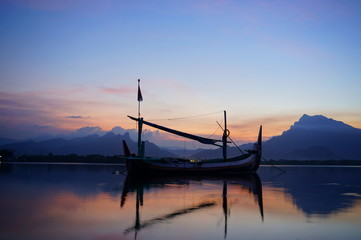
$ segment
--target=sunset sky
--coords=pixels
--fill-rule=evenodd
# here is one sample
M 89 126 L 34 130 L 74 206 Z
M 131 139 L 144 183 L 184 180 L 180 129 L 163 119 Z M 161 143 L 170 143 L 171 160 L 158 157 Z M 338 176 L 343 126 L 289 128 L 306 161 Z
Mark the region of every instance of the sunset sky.
M 265 138 L 280 134 L 304 114 L 312 115 L 321 114 L 361 129 L 361 0 L 337 0 L 267 0 L 242 1 L 222 0 L 142 1 L 116 0 L 0 0 L 0 137 L 20 139 L 45 135 L 70 134 L 80 128 L 85 132 L 108 131 L 117 126 L 127 129 L 135 128 L 135 124 L 127 115 L 137 116 L 137 78 L 141 79 L 143 100 L 141 107 L 143 117 L 163 125 L 208 136 L 217 130 L 217 121 L 222 122 L 223 110 L 227 110 L 228 124 L 233 138 L 239 142 L 255 140 L 260 123 L 264 126 Z M 216 113 L 202 117 L 178 120 L 161 120 Z

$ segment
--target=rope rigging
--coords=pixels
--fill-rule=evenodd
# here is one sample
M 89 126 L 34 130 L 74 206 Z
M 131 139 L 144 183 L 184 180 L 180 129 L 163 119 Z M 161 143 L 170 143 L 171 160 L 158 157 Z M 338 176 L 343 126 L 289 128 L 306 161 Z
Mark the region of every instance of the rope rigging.
M 284 173 L 287 173 L 287 171 L 285 171 L 285 170 L 275 166 L 269 161 L 262 156 L 261 158 L 267 163 L 274 168 Z M 243 154 L 245 154 L 236 144 L 233 140 L 229 135 L 230 135 L 230 131 L 227 129 L 226 128 L 227 136 L 238 150 Z M 218 126 L 224 131 L 224 130 L 218 121 L 217 122 Z
M 147 121 L 160 121 L 169 120 L 167 121 L 178 120 L 187 119 L 199 117 L 211 115 L 217 114 L 222 112 L 224 111 L 219 111 L 215 112 L 203 114 L 184 117 L 171 118 L 161 119 L 152 119 Z
M 262 160 L 263 160 L 271 166 L 276 169 L 283 172 L 283 173 L 287 173 L 287 171 L 278 167 L 275 166 L 269 161 L 262 156 Z
M 236 148 L 243 154 L 245 154 L 236 144 L 230 136 L 230 132 L 227 128 L 226 130 L 227 134 L 227 138 L 229 138 Z M 217 122 L 217 123 L 222 130 L 224 131 L 223 127 L 222 127 L 218 121 Z
M 215 135 L 218 130 L 219 129 L 220 129 L 219 125 L 214 132 L 206 138 L 210 138 L 214 135 Z

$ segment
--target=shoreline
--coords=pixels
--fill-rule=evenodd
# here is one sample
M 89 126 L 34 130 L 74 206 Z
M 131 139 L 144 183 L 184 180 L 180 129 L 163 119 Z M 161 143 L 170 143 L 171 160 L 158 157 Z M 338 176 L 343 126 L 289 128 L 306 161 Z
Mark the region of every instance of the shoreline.
M 45 155 L 23 156 L 15 158 L 7 158 L 1 159 L 0 163 L 34 163 L 57 164 L 106 164 L 123 165 L 125 164 L 125 160 L 124 156 L 117 155 L 113 156 L 93 155 L 87 155 L 85 156 L 72 154 L 70 155 Z M 267 161 L 261 160 L 261 166 L 282 165 L 286 165 L 290 166 L 294 165 L 311 166 L 319 165 L 321 166 L 325 166 L 329 165 L 334 166 L 361 166 L 361 160 L 301 160 L 288 160 L 284 159 L 276 160 L 272 159 Z

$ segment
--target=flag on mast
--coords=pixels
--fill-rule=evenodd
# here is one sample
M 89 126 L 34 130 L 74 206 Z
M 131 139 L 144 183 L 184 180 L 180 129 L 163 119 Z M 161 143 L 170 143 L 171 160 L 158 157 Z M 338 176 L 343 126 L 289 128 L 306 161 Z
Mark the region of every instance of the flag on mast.
M 142 92 L 141 94 L 140 85 L 140 79 L 138 79 L 138 97 L 137 98 L 139 102 L 142 101 L 143 101 Z

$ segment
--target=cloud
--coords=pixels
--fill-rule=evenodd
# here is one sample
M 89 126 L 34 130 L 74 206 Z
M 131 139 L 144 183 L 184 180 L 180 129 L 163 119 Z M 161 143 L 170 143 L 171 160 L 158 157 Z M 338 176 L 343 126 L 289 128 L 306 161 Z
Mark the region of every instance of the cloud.
M 74 131 L 71 135 L 74 137 L 81 137 L 85 136 L 92 135 L 96 134 L 100 136 L 105 134 L 106 132 L 101 127 L 97 126 L 92 126 L 94 127 L 88 126 L 77 129 L 75 132 Z
M 99 87 L 99 90 L 103 93 L 109 93 L 118 95 L 125 94 L 135 94 L 136 90 L 136 88 L 135 87 L 123 86 L 117 86 L 113 87 Z
M 0 92 L 0 122 L 7 121 L 13 124 L 16 122 L 20 122 L 22 123 L 31 121 L 35 119 L 46 119 L 48 111 L 43 107 L 47 104 L 52 104 L 48 101 L 41 101 L 38 97 L 27 94 Z M 54 105 L 51 107 L 55 107 Z
M 70 116 L 65 116 L 65 118 L 74 119 L 79 119 L 90 118 L 90 116 L 85 117 L 83 116 L 77 115 L 74 115 Z
M 1 132 L 2 137 L 19 138 L 25 138 L 36 136 L 42 134 L 58 134 L 62 131 L 67 132 L 72 128 L 80 127 L 90 123 L 90 117 L 83 116 L 77 114 L 64 116 L 64 112 L 75 112 L 80 110 L 85 111 L 85 109 L 96 106 L 96 102 L 92 103 L 80 102 L 72 98 L 67 98 L 63 99 L 63 94 L 59 92 L 56 94 L 52 94 L 48 95 L 43 93 L 39 94 L 35 92 L 10 92 L 0 91 L 0 125 L 5 130 Z M 39 126 L 42 126 L 40 131 L 37 133 Z
M 0 127 L 1 137 L 5 137 L 7 138 L 23 140 L 24 139 L 34 139 L 38 140 L 49 139 L 55 136 L 67 134 L 67 130 L 55 127 L 55 126 L 48 125 L 32 124 L 24 124 L 18 123 L 14 124 L 10 123 L 6 124 L 7 123 L 0 122 Z M 13 129 L 15 128 L 16 130 Z

